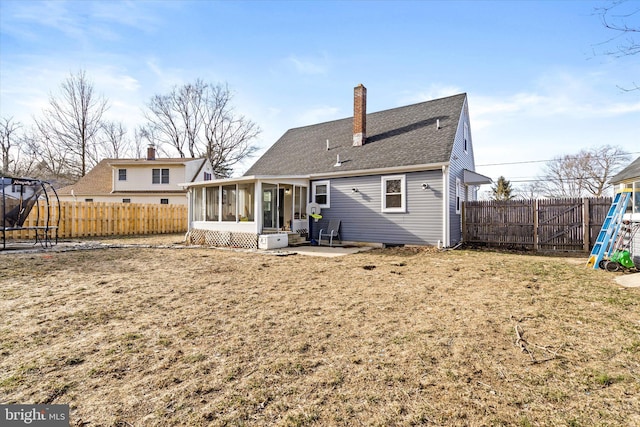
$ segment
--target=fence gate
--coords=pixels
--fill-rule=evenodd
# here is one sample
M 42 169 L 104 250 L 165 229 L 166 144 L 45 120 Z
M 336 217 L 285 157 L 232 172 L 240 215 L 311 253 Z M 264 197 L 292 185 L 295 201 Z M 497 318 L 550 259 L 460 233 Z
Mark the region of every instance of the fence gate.
M 579 251 L 590 252 L 611 204 L 611 198 L 565 198 L 556 199 L 464 202 L 463 237 L 465 242 L 473 244 L 508 247 L 545 251 Z
M 551 199 L 538 201 L 537 249 L 544 251 L 580 251 L 584 250 L 585 235 L 584 213 L 583 204 L 588 203 L 588 199 Z

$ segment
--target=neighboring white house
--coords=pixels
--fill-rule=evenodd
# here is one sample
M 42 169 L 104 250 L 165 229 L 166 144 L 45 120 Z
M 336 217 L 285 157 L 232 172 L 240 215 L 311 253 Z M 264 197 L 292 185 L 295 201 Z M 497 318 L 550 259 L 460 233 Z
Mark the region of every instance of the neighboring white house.
M 620 189 L 632 189 L 631 197 L 624 219 L 631 221 L 635 226 L 640 226 L 640 157 L 639 157 L 609 181 Z M 630 249 L 635 265 L 640 268 L 640 230 L 635 235 L 633 241 L 631 242 Z
M 318 239 L 319 230 L 340 220 L 340 234 L 343 241 L 378 243 L 393 245 L 407 244 L 452 246 L 461 241 L 462 201 L 476 199 L 477 185 L 491 183 L 490 179 L 475 172 L 474 156 L 466 93 L 369 114 L 366 110 L 366 88 L 360 84 L 354 90 L 354 116 L 347 118 L 288 130 L 242 177 L 184 183 L 189 190 L 189 238 L 192 242 L 223 246 L 255 247 L 271 233 L 301 234 L 311 239 Z M 322 218 L 308 219 L 312 214 L 320 214 Z
M 151 145 L 147 152 L 147 157 L 140 159 L 104 159 L 76 183 L 58 190 L 60 201 L 105 202 L 137 203 L 154 204 L 187 204 L 186 190 L 178 184 L 186 182 L 209 180 L 213 178 L 210 165 L 204 158 L 156 158 L 155 150 Z

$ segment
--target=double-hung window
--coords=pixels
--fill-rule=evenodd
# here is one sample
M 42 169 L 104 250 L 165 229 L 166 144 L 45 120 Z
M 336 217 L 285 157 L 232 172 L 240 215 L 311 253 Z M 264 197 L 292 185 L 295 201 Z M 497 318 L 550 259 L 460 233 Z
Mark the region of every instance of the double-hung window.
M 406 183 L 404 175 L 394 175 L 392 176 L 383 176 L 381 180 L 382 182 L 382 212 L 392 213 L 393 212 L 406 213 Z
M 330 183 L 327 179 L 327 181 L 317 181 L 312 183 L 312 188 L 313 202 L 317 203 L 321 208 L 330 208 Z
M 169 184 L 169 169 L 152 169 L 152 183 L 155 184 Z
M 127 179 L 127 169 L 118 169 L 118 180 L 121 181 L 126 181 Z

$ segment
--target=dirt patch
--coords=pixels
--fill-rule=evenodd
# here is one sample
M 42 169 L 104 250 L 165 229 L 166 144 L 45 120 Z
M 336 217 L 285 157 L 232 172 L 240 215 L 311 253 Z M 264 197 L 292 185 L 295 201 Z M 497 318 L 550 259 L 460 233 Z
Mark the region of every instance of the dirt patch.
M 614 283 L 615 274 L 592 270 L 563 258 L 471 251 L 439 251 L 416 248 L 379 249 L 335 258 L 296 256 L 280 257 L 252 252 L 177 247 L 181 236 L 165 236 L 153 241 L 111 239 L 108 244 L 123 243 L 134 246 L 81 251 L 0 254 L 0 403 L 70 403 L 72 425 L 108 426 L 125 425 L 383 425 L 640 425 L 640 289 L 622 288 Z

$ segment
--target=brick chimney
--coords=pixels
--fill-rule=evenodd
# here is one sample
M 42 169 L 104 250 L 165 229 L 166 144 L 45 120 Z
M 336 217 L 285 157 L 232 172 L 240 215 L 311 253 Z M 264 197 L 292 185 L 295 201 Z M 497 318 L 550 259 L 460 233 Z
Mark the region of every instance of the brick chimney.
M 354 106 L 353 129 L 353 146 L 361 146 L 365 144 L 366 136 L 366 89 L 361 83 L 358 86 L 354 88 Z
M 153 144 L 149 144 L 147 150 L 147 160 L 155 160 L 156 158 L 156 153 L 155 148 Z

